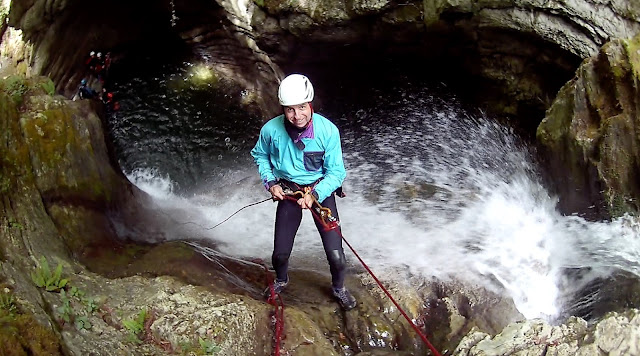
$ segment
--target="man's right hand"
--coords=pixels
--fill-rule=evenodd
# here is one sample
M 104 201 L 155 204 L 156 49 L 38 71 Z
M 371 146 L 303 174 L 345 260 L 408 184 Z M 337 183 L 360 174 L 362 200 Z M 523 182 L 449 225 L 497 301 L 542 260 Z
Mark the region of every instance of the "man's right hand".
M 285 195 L 283 190 L 281 186 L 278 184 L 274 185 L 269 189 L 270 194 L 271 193 L 273 200 L 275 200 L 277 201 L 285 199 Z

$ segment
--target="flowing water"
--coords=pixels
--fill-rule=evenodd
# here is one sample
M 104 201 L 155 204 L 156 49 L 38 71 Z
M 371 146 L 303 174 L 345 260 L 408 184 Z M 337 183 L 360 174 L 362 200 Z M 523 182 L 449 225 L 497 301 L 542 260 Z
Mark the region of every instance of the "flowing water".
M 524 316 L 552 319 L 568 307 L 563 303 L 592 280 L 621 269 L 640 277 L 639 223 L 627 217 L 610 222 L 588 222 L 578 216 L 563 216 L 555 210 L 556 200 L 542 183 L 532 148 L 507 126 L 475 109 L 466 107 L 442 85 L 398 78 L 384 83 L 359 86 L 356 95 L 347 81 L 330 89 L 343 98 L 325 105 L 325 112 L 341 128 L 344 156 L 348 174 L 344 185 L 348 198 L 338 200 L 344 236 L 382 280 L 455 279 L 480 285 L 510 296 Z M 159 208 L 171 216 L 175 224 L 165 231 L 167 240 L 205 238 L 215 243 L 220 252 L 234 257 L 270 260 L 275 204 L 268 202 L 248 207 L 220 226 L 211 228 L 246 205 L 268 198 L 249 153 L 258 134 L 261 119 L 243 116 L 237 109 L 222 109 L 212 87 L 197 81 L 202 72 L 197 65 L 188 63 L 160 68 L 138 76 L 128 73 L 112 81 L 122 108 L 110 116 L 110 130 L 122 168 L 133 183 L 154 197 Z M 328 273 L 324 253 L 310 215 L 305 215 L 297 236 L 291 264 Z M 579 279 L 567 276 L 566 270 L 584 270 Z M 357 260 L 347 251 L 350 264 L 355 267 Z

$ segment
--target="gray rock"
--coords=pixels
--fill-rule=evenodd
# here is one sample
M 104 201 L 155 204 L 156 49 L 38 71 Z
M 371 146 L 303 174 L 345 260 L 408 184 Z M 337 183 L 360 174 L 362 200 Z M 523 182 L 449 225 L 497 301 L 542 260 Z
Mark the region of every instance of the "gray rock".
M 459 356 L 506 356 L 510 355 L 533 356 L 553 355 L 558 356 L 585 355 L 595 355 L 603 353 L 609 355 L 640 355 L 640 322 L 639 311 L 634 309 L 624 314 L 612 313 L 592 326 L 588 326 L 586 321 L 580 318 L 572 317 L 562 325 L 552 326 L 541 320 L 531 320 L 510 324 L 500 333 L 494 336 L 472 330 L 460 343 L 452 355 Z

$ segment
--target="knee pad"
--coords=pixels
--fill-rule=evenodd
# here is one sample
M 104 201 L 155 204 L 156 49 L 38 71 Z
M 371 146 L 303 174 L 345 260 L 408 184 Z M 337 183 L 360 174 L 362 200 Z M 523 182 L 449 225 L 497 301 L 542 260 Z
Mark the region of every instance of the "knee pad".
M 274 254 L 272 257 L 272 263 L 274 267 L 286 265 L 288 261 L 289 257 L 289 254 L 284 254 L 280 253 L 282 254 Z
M 340 271 L 346 268 L 346 259 L 344 253 L 342 249 L 334 249 L 336 250 L 331 250 L 327 252 L 327 259 L 331 267 L 335 268 L 336 270 Z

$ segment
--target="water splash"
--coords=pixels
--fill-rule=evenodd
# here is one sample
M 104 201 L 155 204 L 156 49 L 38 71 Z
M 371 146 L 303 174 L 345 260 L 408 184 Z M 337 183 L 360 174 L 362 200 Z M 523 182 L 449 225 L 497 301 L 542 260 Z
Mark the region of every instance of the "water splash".
M 376 105 L 335 117 L 341 128 L 348 175 L 345 185 L 348 197 L 338 201 L 344 235 L 381 279 L 392 279 L 407 274 L 424 279 L 455 279 L 481 285 L 512 298 L 521 312 L 528 318 L 541 317 L 550 319 L 562 311 L 559 296 L 574 293 L 589 280 L 608 275 L 615 268 L 640 276 L 640 224 L 629 216 L 610 222 L 592 223 L 575 216 L 563 216 L 555 210 L 556 198 L 550 195 L 541 182 L 531 150 L 512 130 L 480 112 L 465 110 L 455 98 L 437 95 L 427 89 L 408 91 L 391 87 L 388 92 L 401 94 L 380 96 Z M 176 192 L 175 185 L 184 185 L 179 176 L 168 177 L 152 170 L 139 170 L 129 178 L 157 200 L 159 208 L 170 212 L 176 223 L 167 233 L 167 238 L 206 238 L 214 242 L 220 252 L 239 258 L 258 258 L 269 260 L 272 247 L 275 204 L 267 203 L 252 207 L 215 229 L 211 228 L 244 206 L 268 197 L 247 152 L 250 147 L 239 145 L 229 154 L 229 133 L 217 128 L 218 145 L 206 155 L 216 164 L 214 180 L 209 180 L 196 192 Z M 291 265 L 328 272 L 323 250 L 310 215 L 306 213 L 296 239 Z M 179 145 L 190 138 L 168 131 L 143 134 L 155 140 L 155 145 Z M 589 267 L 591 274 L 579 284 L 567 280 L 564 269 Z M 358 262 L 347 252 L 351 264 Z M 170 156 L 173 149 L 167 149 L 165 155 Z
M 157 169 L 147 168 L 139 168 L 126 175 L 130 182 L 153 197 L 159 200 L 166 200 L 176 197 L 173 193 L 174 189 L 174 184 L 168 175 L 162 176 Z

